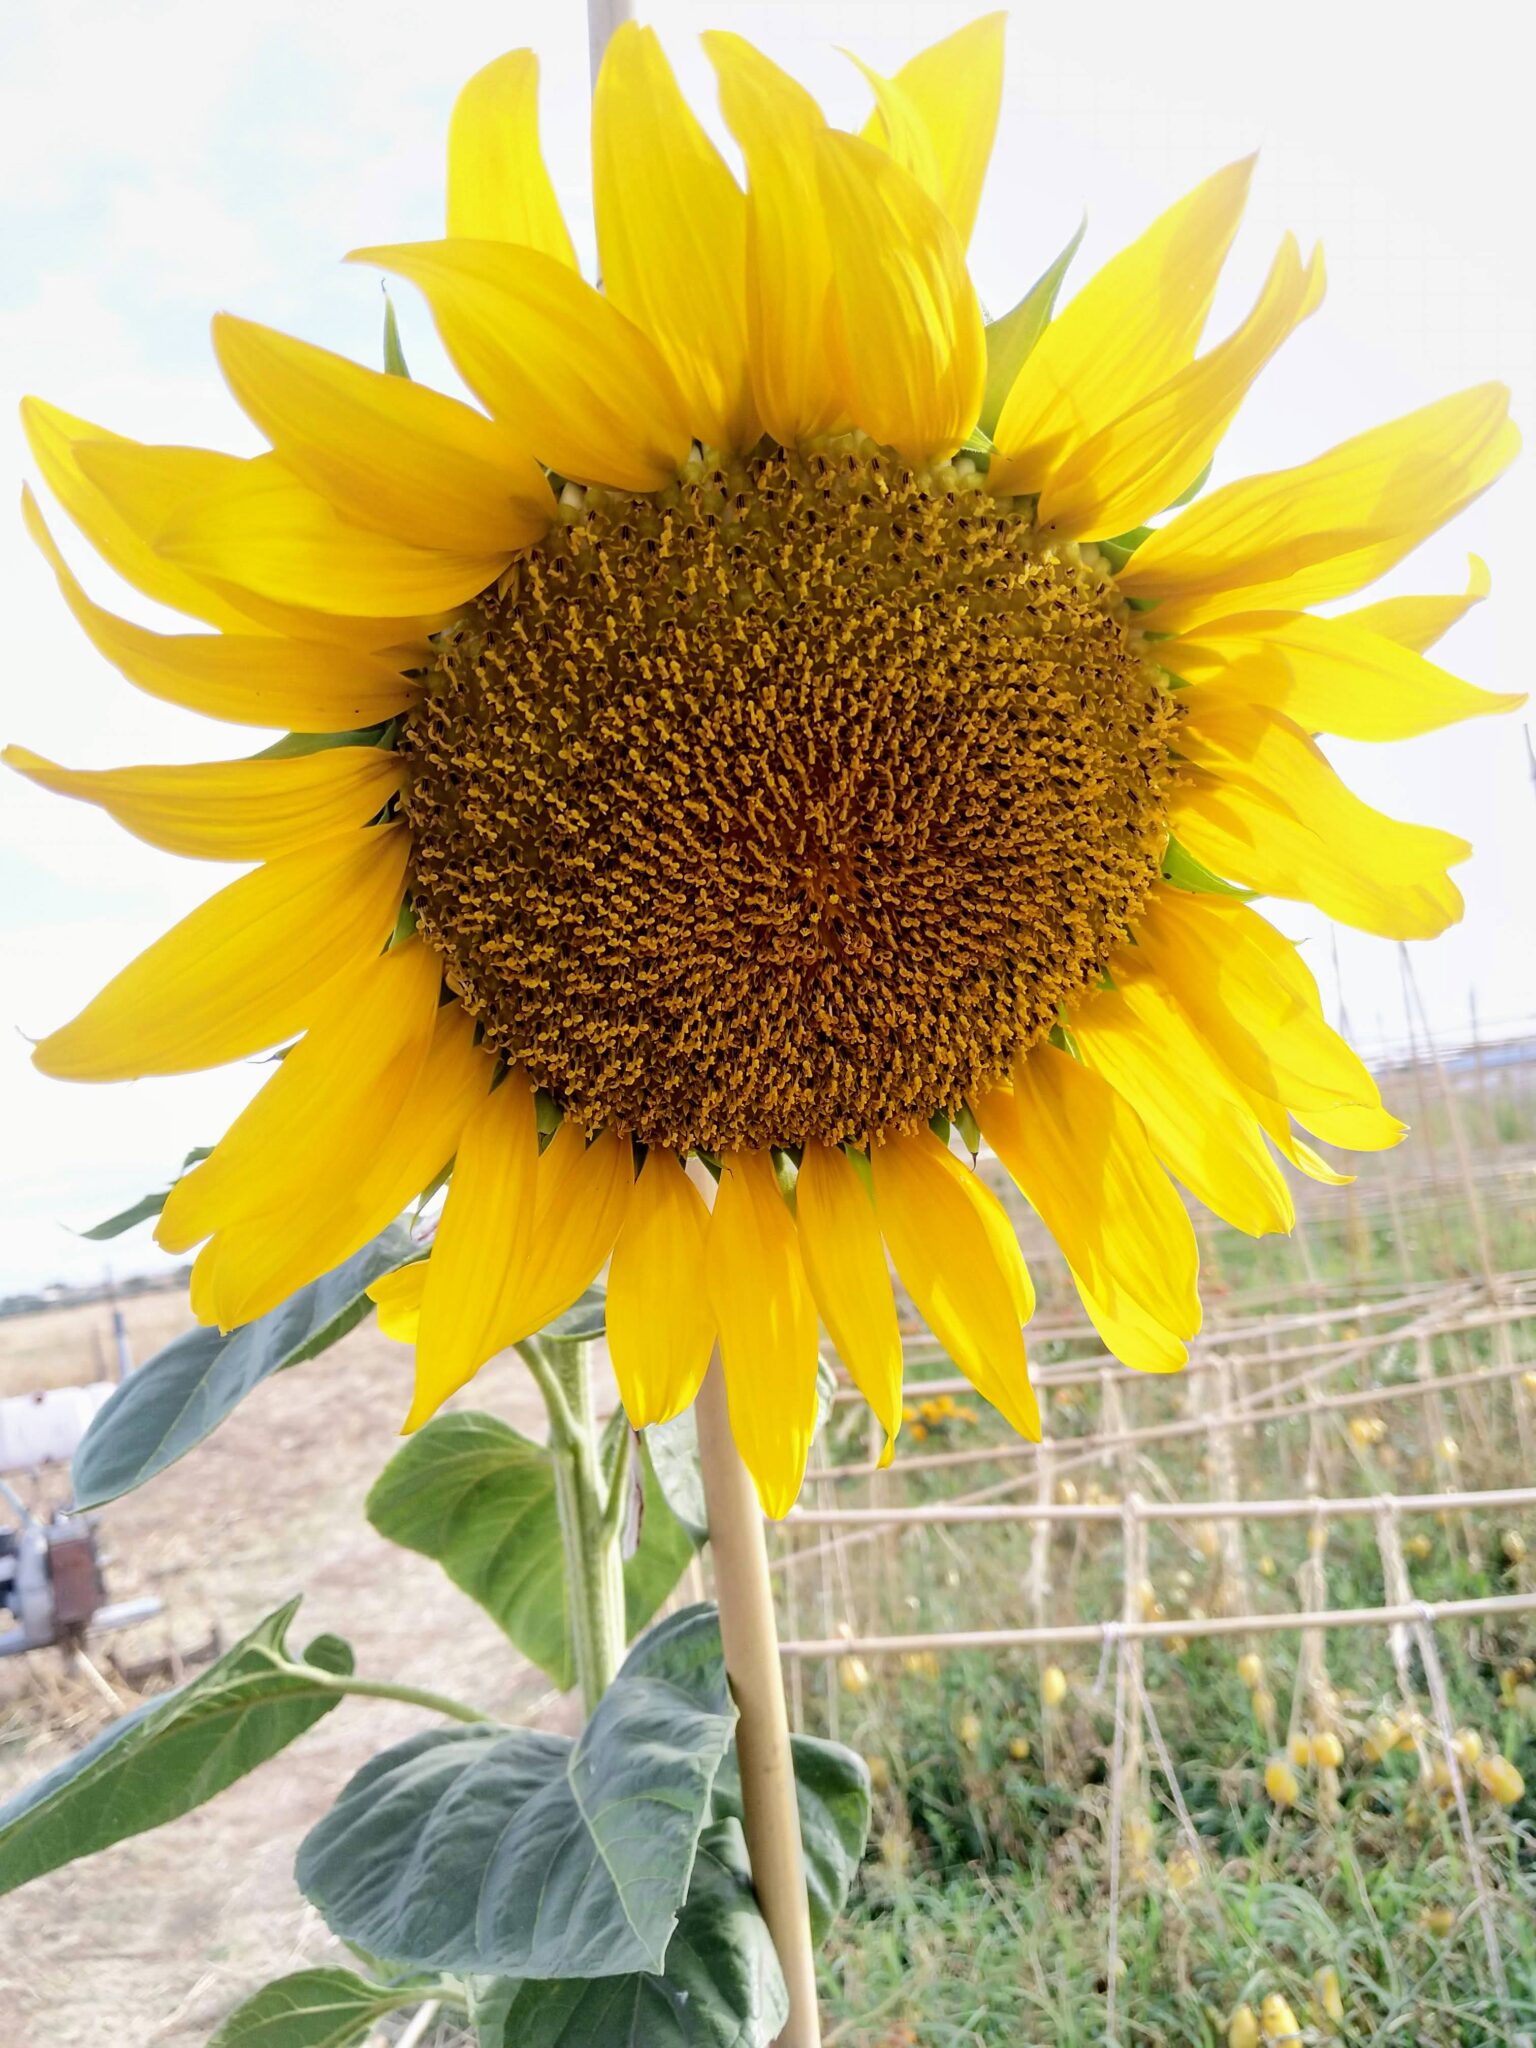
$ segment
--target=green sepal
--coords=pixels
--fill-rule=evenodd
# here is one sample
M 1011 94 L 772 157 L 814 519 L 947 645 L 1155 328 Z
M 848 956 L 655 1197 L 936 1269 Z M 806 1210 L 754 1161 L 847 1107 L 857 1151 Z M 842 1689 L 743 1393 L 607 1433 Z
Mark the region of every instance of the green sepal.
M 386 287 L 384 293 L 383 360 L 385 373 L 410 380 L 410 373 L 402 349 L 397 318 L 392 299 Z
M 1086 215 L 1071 240 L 1025 295 L 1011 310 L 986 326 L 987 368 L 984 395 L 979 417 L 979 429 L 987 438 L 994 434 L 1005 403 L 1016 377 L 1051 319 L 1062 282 L 1086 230 Z
M 1254 899 L 1258 892 L 1236 886 L 1225 881 L 1202 864 L 1170 834 L 1162 859 L 1162 878 L 1171 886 L 1190 893 L 1211 894 L 1223 896 L 1246 902 Z
M 343 747 L 384 747 L 392 745 L 396 720 L 390 719 L 369 727 L 339 732 L 290 732 L 257 753 L 253 759 L 280 759 L 298 757 Z

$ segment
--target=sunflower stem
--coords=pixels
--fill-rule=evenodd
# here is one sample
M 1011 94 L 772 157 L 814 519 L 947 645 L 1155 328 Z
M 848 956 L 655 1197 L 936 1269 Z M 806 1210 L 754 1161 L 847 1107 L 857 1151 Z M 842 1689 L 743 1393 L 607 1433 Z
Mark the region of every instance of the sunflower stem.
M 545 1396 L 549 1419 L 558 1519 L 565 1560 L 566 1591 L 575 1670 L 586 1713 L 591 1715 L 622 1661 L 625 1641 L 624 1586 L 618 1519 L 609 1520 L 592 1396 L 587 1344 L 546 1339 L 519 1346 Z

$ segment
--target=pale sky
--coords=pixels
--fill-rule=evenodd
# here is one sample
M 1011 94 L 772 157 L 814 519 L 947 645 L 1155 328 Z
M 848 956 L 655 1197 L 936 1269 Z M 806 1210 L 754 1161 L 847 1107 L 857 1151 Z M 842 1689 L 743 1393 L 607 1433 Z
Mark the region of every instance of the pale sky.
M 132 436 L 248 450 L 257 444 L 221 384 L 208 347 L 208 316 L 226 308 L 376 362 L 381 338 L 378 279 L 339 260 L 349 247 L 441 233 L 442 139 L 456 86 L 497 52 L 531 42 L 543 57 L 545 143 L 568 215 L 589 261 L 585 17 L 575 1 L 260 0 L 245 8 L 168 0 L 0 0 L 0 386 L 0 477 L 29 474 L 13 400 L 30 391 Z M 1328 301 L 1264 376 L 1218 456 L 1217 480 L 1294 463 L 1365 427 L 1489 376 L 1507 379 L 1528 433 L 1536 381 L 1536 304 L 1528 210 L 1535 183 L 1528 7 L 1499 0 L 1456 14 L 1412 0 L 1294 0 L 1281 11 L 1218 0 L 1097 0 L 1091 7 L 1020 7 L 1011 22 L 1003 124 L 971 259 L 988 310 L 1003 311 L 1089 214 L 1077 281 L 1200 176 L 1256 146 L 1262 150 L 1250 212 L 1211 324 L 1214 337 L 1245 311 L 1282 230 L 1325 242 Z M 7 778 L 0 804 L 0 1291 L 155 1266 L 147 1231 L 98 1248 L 70 1234 L 163 1180 L 191 1144 L 211 1142 L 261 1077 L 257 1068 L 107 1087 L 48 1082 L 30 1069 L 26 1040 L 62 1023 L 117 967 L 232 874 L 144 848 L 96 813 Z M 1437 1030 L 1464 1031 L 1471 992 L 1490 1024 L 1536 1016 L 1536 954 L 1527 897 L 1536 868 L 1536 804 L 1525 761 L 1526 712 L 1387 749 L 1331 743 L 1333 757 L 1369 801 L 1473 838 L 1464 924 L 1414 957 Z M 264 737 L 194 719 L 139 695 L 84 644 L 12 511 L 0 517 L 8 644 L 0 734 L 78 767 L 251 752 Z M 837 121 L 862 122 L 868 90 L 836 45 L 850 46 L 884 71 L 979 10 L 950 0 L 825 0 L 819 5 L 660 0 L 642 7 L 717 133 L 710 76 L 693 40 L 706 25 L 739 29 L 805 78 Z M 1447 666 L 1492 689 L 1531 685 L 1524 598 L 1536 545 L 1536 473 L 1528 456 L 1500 486 L 1374 591 L 1460 589 L 1469 549 L 1490 561 L 1494 595 L 1439 651 Z M 1347 932 L 1338 940 L 1344 995 L 1362 1040 L 1400 1037 L 1403 1011 L 1394 947 Z M 113 583 L 59 516 L 55 528 L 94 597 L 148 624 L 186 627 Z M 455 388 L 421 307 L 403 287 L 396 298 L 412 371 Z M 1322 920 L 1275 905 L 1279 928 L 1304 939 L 1331 1008 L 1337 993 Z

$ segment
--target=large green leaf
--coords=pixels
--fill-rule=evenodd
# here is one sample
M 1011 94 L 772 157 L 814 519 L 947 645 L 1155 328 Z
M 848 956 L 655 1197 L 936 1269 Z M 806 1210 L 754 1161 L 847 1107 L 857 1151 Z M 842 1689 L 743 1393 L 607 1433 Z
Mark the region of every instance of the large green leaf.
M 378 1533 L 439 1563 L 456 1585 L 483 1606 L 524 1655 L 564 1690 L 575 1681 L 552 1455 L 489 1413 L 465 1412 L 440 1416 L 420 1430 L 391 1460 L 369 1494 L 365 1512 Z M 676 1584 L 694 1551 L 690 1537 L 668 1505 L 643 1450 L 644 1509 L 638 1548 L 624 1564 L 627 1637 L 644 1627 Z M 625 1425 L 620 1415 L 604 1436 L 603 1467 L 610 1475 Z
M 375 2021 L 393 2011 L 421 2004 L 434 1993 L 434 1984 L 420 1980 L 389 1985 L 371 1982 L 340 1968 L 317 1968 L 297 1972 L 272 1982 L 240 2005 L 223 2023 L 209 2048 L 349 2048 L 369 2034 Z
M 198 1326 L 172 1341 L 116 1388 L 91 1424 L 74 1458 L 74 1494 L 80 1507 L 97 1506 L 141 1485 L 201 1443 L 258 1384 L 284 1368 L 320 1354 L 369 1313 L 368 1284 L 420 1255 L 405 1227 L 394 1223 L 340 1267 L 302 1289 L 267 1315 L 227 1335 Z
M 987 373 L 979 426 L 989 436 L 994 432 L 1013 382 L 1051 319 L 1062 282 L 1086 230 L 1086 217 L 1068 244 L 1016 306 L 986 327 Z
M 700 1840 L 687 1899 L 660 1973 L 634 1973 L 588 1980 L 502 1982 L 477 1987 L 475 2022 L 480 2048 L 654 2048 L 762 2048 L 778 2034 L 788 2016 L 788 2001 L 776 1954 L 752 1893 L 745 1848 L 738 1825 L 728 1821 L 712 1825 Z
M 869 1771 L 862 1758 L 839 1743 L 797 1734 L 791 1740 L 813 1939 L 824 1942 L 840 1914 L 862 1859 L 870 1822 L 871 1804 Z M 734 1746 L 716 1780 L 711 1809 L 715 1817 L 741 1818 L 741 1789 Z
M 197 1807 L 283 1749 L 337 1704 L 339 1696 L 305 1673 L 284 1673 L 273 1661 L 284 1659 L 286 1631 L 300 1602 L 297 1598 L 275 1612 L 198 1677 L 170 1694 L 147 1701 L 0 1808 L 0 1892 L 9 1891 L 52 1869 L 172 1820 Z M 328 1673 L 347 1673 L 353 1668 L 349 1646 L 332 1636 L 321 1636 L 305 1652 L 307 1662 Z
M 429 1730 L 371 1759 L 301 1846 L 296 1872 L 300 1886 L 339 1937 L 410 1966 L 526 1977 L 610 1976 L 660 1968 L 684 1900 L 712 1789 L 734 1725 L 713 1609 L 696 1606 L 666 1619 L 636 1645 L 576 1742 L 534 1730 L 476 1727 Z

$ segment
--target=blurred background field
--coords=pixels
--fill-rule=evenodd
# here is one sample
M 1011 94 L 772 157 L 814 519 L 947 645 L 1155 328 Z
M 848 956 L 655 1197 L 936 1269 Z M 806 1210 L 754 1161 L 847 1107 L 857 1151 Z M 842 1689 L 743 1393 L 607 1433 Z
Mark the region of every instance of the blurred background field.
M 1041 1296 L 1030 1343 L 1048 1426 L 1044 1453 L 1018 1443 L 911 1324 L 907 1424 L 894 1466 L 876 1472 L 862 1404 L 840 1395 L 818 1444 L 801 1510 L 772 1540 L 795 1722 L 861 1749 L 876 1781 L 876 1819 L 864 1872 L 823 1966 L 828 2041 L 852 2048 L 1328 2041 L 1494 2046 L 1536 2030 L 1536 1560 L 1536 1041 L 1518 1032 L 1436 1049 L 1407 1043 L 1377 1063 L 1387 1099 L 1415 1128 L 1399 1152 L 1365 1160 L 1351 1188 L 1299 1186 L 1296 1234 L 1254 1243 L 1202 1217 L 1206 1325 L 1186 1375 L 1140 1379 L 1107 1362 L 1032 1218 L 1017 1216 Z M 406 1397 L 409 1358 L 366 1325 L 314 1364 L 277 1375 L 191 1457 L 102 1514 L 113 1597 L 158 1592 L 163 1616 L 90 1649 L 102 1685 L 52 1652 L 0 1665 L 0 1790 L 30 1779 L 138 1697 L 305 1585 L 307 1628 L 344 1628 L 361 1664 L 456 1692 L 499 1714 L 561 1726 L 570 1710 L 427 1561 L 389 1547 L 363 1520 L 362 1497 L 390 1453 Z M 6 2048 L 68 2048 L 106 2038 L 191 2048 L 258 1982 L 337 1950 L 290 1880 L 296 1844 L 365 1755 L 416 1724 L 410 1709 L 352 1703 L 273 1764 L 186 1819 L 7 1898 L 0 1990 Z M 100 1376 L 112 1340 L 105 1301 L 0 1318 L 0 1394 Z M 140 1360 L 187 1323 L 182 1293 L 128 1297 L 123 1310 Z M 458 1399 L 533 1427 L 531 1389 L 507 1358 Z M 888 1524 L 880 1516 L 962 1503 L 1009 1509 L 1011 1520 Z M 960 1648 L 902 1638 L 1043 1630 L 1041 1640 Z M 390 2039 L 458 2041 L 446 2016 L 404 2016 Z M 1350 1625 L 1263 1631 L 1264 1616 L 1358 1611 Z

